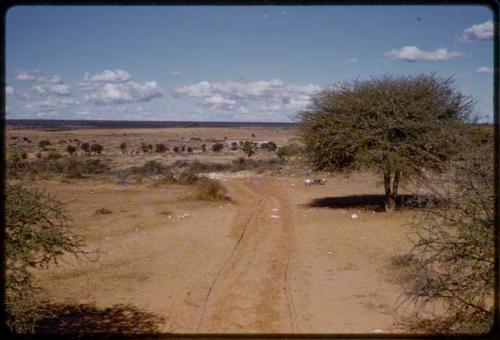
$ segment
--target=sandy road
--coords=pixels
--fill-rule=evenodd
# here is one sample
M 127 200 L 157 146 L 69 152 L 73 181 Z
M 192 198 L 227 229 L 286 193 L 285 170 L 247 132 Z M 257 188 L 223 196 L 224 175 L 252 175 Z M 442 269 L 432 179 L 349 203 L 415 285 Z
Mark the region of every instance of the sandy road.
M 280 332 L 293 332 L 297 330 L 294 302 L 289 285 L 291 250 L 294 246 L 294 221 L 286 194 L 276 182 L 269 182 L 262 178 L 255 177 L 244 181 L 233 181 L 231 185 L 231 194 L 239 204 L 232 231 L 238 237 L 234 247 L 214 278 L 206 296 L 201 315 L 197 325 L 196 332 L 223 332 L 236 333 L 257 332 L 261 333 Z

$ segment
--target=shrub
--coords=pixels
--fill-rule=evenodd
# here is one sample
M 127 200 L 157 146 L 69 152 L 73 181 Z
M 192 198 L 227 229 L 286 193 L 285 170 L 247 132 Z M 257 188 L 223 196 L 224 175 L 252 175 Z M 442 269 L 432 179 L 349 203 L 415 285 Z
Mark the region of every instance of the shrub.
M 127 146 L 125 142 L 122 142 L 120 145 L 120 149 L 122 154 L 125 154 L 127 151 Z
M 195 184 L 198 180 L 199 179 L 197 175 L 192 172 L 188 170 L 183 170 L 179 175 L 177 181 L 178 184 L 189 185 Z
M 62 158 L 62 155 L 55 151 L 50 151 L 47 156 L 47 160 L 53 160 L 57 159 Z
M 72 155 L 76 152 L 76 148 L 75 147 L 71 145 L 67 145 L 66 150 L 70 155 Z
M 491 136 L 489 143 L 480 148 L 471 146 L 468 152 L 455 162 L 453 173 L 443 175 L 434 180 L 430 177 L 428 185 L 440 199 L 440 205 L 429 199 L 421 220 L 414 222 L 416 235 L 413 253 L 422 263 L 410 284 L 405 290 L 406 298 L 423 305 L 440 301 L 448 314 L 441 321 L 447 332 L 488 332 L 491 328 L 493 320 L 495 277 L 495 203 L 493 141 Z
M 41 155 L 43 154 L 39 152 L 34 155 L 39 159 L 41 159 L 43 155 Z
M 192 147 L 188 147 L 187 150 L 188 153 L 192 153 L 193 152 L 193 148 Z
M 231 150 L 237 150 L 238 148 L 238 143 L 236 142 L 232 142 L 231 145 Z
M 174 153 L 179 153 L 179 147 L 178 146 L 174 146 L 172 150 L 173 150 Z
M 255 152 L 255 147 L 254 143 L 249 141 L 245 141 L 242 148 L 243 152 L 249 157 L 251 157 Z
M 80 146 L 81 150 L 85 152 L 85 153 L 89 153 L 90 151 L 90 144 L 85 142 L 86 143 L 82 143 Z
M 195 198 L 199 200 L 206 200 L 210 201 L 219 200 L 226 200 L 230 199 L 226 195 L 226 189 L 217 181 L 212 179 L 204 178 L 200 178 L 196 185 L 197 192 Z
M 272 152 L 276 151 L 277 147 L 277 146 L 274 142 L 270 141 L 271 142 L 261 144 L 261 149 L 264 150 L 270 151 Z
M 167 151 L 167 147 L 163 144 L 159 143 L 161 144 L 156 144 L 155 147 L 155 152 L 158 153 L 163 153 Z
M 220 152 L 224 147 L 224 145 L 220 143 L 216 143 L 212 145 L 212 151 L 216 152 Z
M 207 152 L 206 151 L 206 144 L 202 144 L 201 147 L 203 153 Z
M 59 140 L 58 143 L 62 145 L 63 144 L 67 144 L 66 140 L 62 139 L 63 140 Z
M 112 211 L 106 208 L 99 208 L 101 209 L 97 209 L 94 213 L 94 215 L 103 215 L 112 214 Z
M 183 145 L 181 148 L 181 152 L 185 152 L 186 148 L 187 147 Z
M 51 197 L 36 190 L 28 189 L 24 186 L 7 184 L 5 194 L 5 298 L 6 324 L 13 333 L 33 333 L 36 321 L 45 317 L 41 307 L 40 291 L 30 270 L 34 268 L 46 268 L 51 264 L 57 264 L 58 258 L 65 253 L 79 254 L 82 245 L 80 239 L 71 233 L 72 224 L 70 219 L 65 215 L 62 204 Z
M 294 144 L 290 144 L 282 147 L 277 150 L 277 156 L 282 159 L 286 160 L 290 159 L 290 158 L 301 154 L 302 150 L 303 149 Z
M 103 150 L 103 146 L 99 144 L 95 143 L 90 146 L 91 153 L 92 152 L 94 152 L 96 154 L 101 154 L 102 150 Z
M 49 140 L 40 140 L 38 144 L 39 148 L 44 149 L 45 149 L 52 144 L 51 143 Z

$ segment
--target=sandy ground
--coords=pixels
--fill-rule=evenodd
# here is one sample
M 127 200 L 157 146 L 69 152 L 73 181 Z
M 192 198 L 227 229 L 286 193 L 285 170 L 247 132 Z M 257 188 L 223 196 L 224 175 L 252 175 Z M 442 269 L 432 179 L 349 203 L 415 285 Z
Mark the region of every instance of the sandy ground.
M 394 309 L 401 294 L 398 273 L 390 264 L 391 255 L 410 248 L 408 223 L 413 217 L 409 210 L 386 214 L 369 205 L 372 195 L 381 195 L 382 189 L 377 184 L 378 179 L 368 174 L 359 174 L 351 177 L 329 176 L 325 186 L 304 186 L 303 177 L 274 177 L 252 174 L 241 177 L 223 174 L 221 180 L 232 200 L 228 202 L 204 202 L 192 200 L 192 187 L 175 185 L 155 187 L 147 184 L 119 185 L 109 178 L 63 179 L 38 180 L 34 183 L 67 204 L 67 212 L 75 224 L 75 231 L 85 240 L 88 250 L 94 251 L 87 260 L 65 256 L 59 266 L 34 273 L 50 300 L 52 312 L 58 317 L 47 323 L 44 332 L 195 333 L 358 333 L 402 332 L 396 325 L 400 316 L 410 312 L 411 306 Z M 243 155 L 241 151 L 230 151 L 201 153 L 198 145 L 205 143 L 210 146 L 217 138 L 270 140 L 281 146 L 295 138 L 293 130 L 270 128 L 193 128 L 111 130 L 97 129 L 57 131 L 6 130 L 8 152 L 20 148 L 27 152 L 30 159 L 35 158 L 39 140 L 50 139 L 53 148 L 64 154 L 65 145 L 58 140 L 102 143 L 104 154 L 90 156 L 109 161 L 112 168 L 144 164 L 146 160 L 157 159 L 169 164 L 179 159 L 198 159 L 211 162 L 229 162 Z M 121 155 L 119 144 L 125 140 L 129 150 L 139 148 L 142 142 L 194 146 L 194 154 L 157 154 Z M 274 153 L 259 151 L 253 158 L 275 157 Z M 102 208 L 110 210 L 109 214 L 95 213 Z M 185 142 L 191 136 L 202 141 Z M 21 141 L 27 135 L 33 142 Z
M 59 183 L 47 181 L 38 184 L 69 203 L 69 212 L 77 223 L 77 231 L 84 236 L 90 248 L 99 250 L 99 261 L 78 263 L 69 258 L 58 268 L 39 272 L 38 276 L 52 301 L 69 305 L 92 305 L 102 311 L 120 305 L 133 306 L 155 321 L 149 328 L 119 329 L 125 331 L 192 333 L 347 333 L 399 332 L 394 323 L 398 315 L 405 312 L 404 308 L 393 311 L 401 291 L 388 264 L 396 249 L 408 249 L 407 227 L 401 226 L 411 218 L 408 212 L 397 212 L 390 215 L 354 206 L 335 209 L 331 207 L 310 207 L 312 200 L 335 196 L 379 194 L 373 177 L 366 175 L 352 178 L 331 177 L 325 186 L 304 187 L 302 179 L 290 177 L 276 178 L 268 177 L 230 178 L 223 182 L 234 201 L 227 203 L 207 203 L 181 199 L 190 195 L 184 186 L 157 188 L 145 186 L 121 186 L 97 182 Z M 114 212 L 107 215 L 94 215 L 95 210 L 104 207 Z

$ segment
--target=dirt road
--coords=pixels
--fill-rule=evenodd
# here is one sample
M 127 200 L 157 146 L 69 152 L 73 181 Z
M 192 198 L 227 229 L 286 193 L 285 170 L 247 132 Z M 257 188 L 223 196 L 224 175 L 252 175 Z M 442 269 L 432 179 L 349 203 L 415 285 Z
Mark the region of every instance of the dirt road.
M 186 188 L 119 187 L 111 184 L 45 184 L 48 188 L 69 202 L 69 212 L 78 223 L 79 230 L 86 234 L 91 246 L 99 249 L 100 259 L 94 263 L 73 263 L 38 273 L 41 283 L 55 302 L 73 305 L 93 305 L 107 317 L 116 305 L 132 307 L 159 318 L 144 317 L 143 327 L 119 329 L 120 332 L 227 333 L 371 333 L 375 331 L 394 332 L 395 313 L 392 308 L 401 292 L 387 265 L 395 250 L 405 248 L 407 231 L 401 224 L 409 218 L 405 211 L 390 215 L 350 207 L 339 209 L 307 206 L 314 198 L 356 193 L 371 194 L 378 192 L 371 179 L 333 179 L 324 186 L 305 187 L 298 178 L 255 177 L 223 181 L 233 201 L 229 203 L 206 203 L 180 199 Z M 97 216 L 90 213 L 103 205 L 113 211 L 111 215 Z M 117 323 L 116 314 L 111 313 L 109 324 Z M 100 326 L 102 317 L 96 317 L 92 325 Z M 358 220 L 350 218 L 353 213 L 359 214 Z M 187 211 L 190 217 L 180 218 Z

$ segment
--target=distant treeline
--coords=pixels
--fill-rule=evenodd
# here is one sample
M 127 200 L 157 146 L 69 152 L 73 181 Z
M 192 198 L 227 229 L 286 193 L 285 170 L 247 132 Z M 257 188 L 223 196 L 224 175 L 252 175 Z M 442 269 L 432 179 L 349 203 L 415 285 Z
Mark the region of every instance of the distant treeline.
M 296 123 L 274 122 L 208 122 L 186 121 L 128 121 L 106 120 L 53 120 L 19 119 L 9 119 L 5 121 L 6 128 L 21 129 L 27 128 L 34 129 L 49 129 L 60 130 L 86 128 L 104 128 L 108 129 L 133 128 L 158 128 L 181 127 L 279 127 L 286 128 L 296 126 Z

